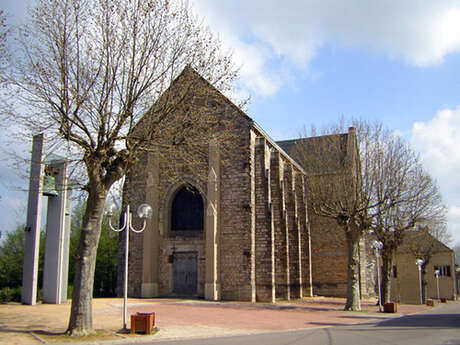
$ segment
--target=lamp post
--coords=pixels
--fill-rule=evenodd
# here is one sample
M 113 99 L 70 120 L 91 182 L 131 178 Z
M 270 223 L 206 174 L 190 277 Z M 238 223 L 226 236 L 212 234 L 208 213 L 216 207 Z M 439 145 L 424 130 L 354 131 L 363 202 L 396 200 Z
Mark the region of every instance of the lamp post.
M 146 204 L 142 204 L 138 207 L 137 212 L 139 218 L 143 219 L 143 225 L 141 229 L 137 230 L 133 227 L 132 222 L 132 215 L 130 211 L 130 207 L 128 204 L 124 215 L 123 224 L 120 229 L 114 228 L 111 223 L 111 217 L 113 216 L 115 205 L 111 204 L 107 209 L 106 214 L 109 218 L 109 226 L 111 230 L 116 232 L 120 232 L 126 229 L 125 244 L 125 252 L 124 258 L 125 262 L 124 269 L 124 294 L 123 317 L 123 330 L 127 331 L 127 301 L 128 279 L 128 263 L 129 241 L 129 231 L 133 231 L 135 233 L 139 233 L 143 232 L 146 226 L 146 219 L 151 218 L 152 214 L 152 209 L 150 205 Z
M 420 259 L 418 259 L 416 260 L 416 264 L 418 267 L 419 272 L 419 276 L 420 294 L 420 301 L 422 305 L 423 303 L 423 292 L 422 275 L 422 267 L 424 263 L 424 260 Z
M 374 250 L 375 250 L 376 262 L 377 270 L 378 296 L 379 312 L 383 311 L 382 310 L 381 296 L 380 267 L 379 261 L 380 255 L 380 251 L 383 247 L 383 243 L 379 241 L 375 240 L 371 245 Z
M 440 295 L 439 282 L 440 270 L 438 269 L 434 271 L 435 277 L 436 277 L 437 285 L 437 295 L 439 301 L 440 299 Z

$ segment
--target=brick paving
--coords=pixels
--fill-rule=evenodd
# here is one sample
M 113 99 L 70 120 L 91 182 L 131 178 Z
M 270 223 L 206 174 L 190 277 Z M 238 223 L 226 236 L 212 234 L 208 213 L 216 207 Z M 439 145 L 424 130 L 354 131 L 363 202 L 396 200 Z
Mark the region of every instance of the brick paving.
M 345 299 L 319 297 L 275 304 L 232 302 L 211 302 L 200 300 L 160 299 L 128 299 L 128 314 L 139 312 L 156 312 L 156 322 L 159 332 L 151 337 L 155 339 L 169 339 L 193 337 L 206 337 L 290 330 L 314 327 L 322 327 L 353 324 L 367 322 L 419 312 L 429 309 L 429 307 L 417 305 L 398 305 L 398 314 L 389 314 L 379 313 L 374 301 L 362 302 L 362 312 L 343 312 Z M 43 304 L 32 306 L 16 304 L 0 305 L 0 344 L 39 344 L 45 338 L 40 334 L 61 333 L 66 330 L 70 309 L 70 302 L 61 305 Z M 93 312 L 94 328 L 115 332 L 122 328 L 122 320 L 123 300 L 118 298 L 95 299 L 93 303 Z M 121 335 L 106 338 L 109 340 L 124 341 Z

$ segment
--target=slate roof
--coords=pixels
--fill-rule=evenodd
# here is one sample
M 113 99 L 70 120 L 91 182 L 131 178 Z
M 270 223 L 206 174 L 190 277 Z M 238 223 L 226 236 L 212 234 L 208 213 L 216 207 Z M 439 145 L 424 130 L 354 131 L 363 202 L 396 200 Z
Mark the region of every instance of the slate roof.
M 338 134 L 287 140 L 281 141 L 277 141 L 277 144 L 300 164 L 305 169 L 308 174 L 316 174 L 335 173 L 339 172 L 343 169 L 347 152 L 348 133 Z

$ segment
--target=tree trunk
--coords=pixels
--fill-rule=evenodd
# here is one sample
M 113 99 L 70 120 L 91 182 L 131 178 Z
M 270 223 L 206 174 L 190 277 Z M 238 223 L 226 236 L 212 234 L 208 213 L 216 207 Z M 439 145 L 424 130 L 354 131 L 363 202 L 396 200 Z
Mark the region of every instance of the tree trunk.
M 381 262 L 382 266 L 381 289 L 381 301 L 382 305 L 387 302 L 391 302 L 391 281 L 392 277 L 393 259 L 393 250 L 384 247 L 382 250 L 382 255 Z
M 347 297 L 346 304 L 344 310 L 351 311 L 361 311 L 360 302 L 360 283 L 359 246 L 360 234 L 352 229 L 348 229 L 346 232 L 346 236 L 348 253 L 348 264 L 347 287 Z
M 76 255 L 76 265 L 72 298 L 71 311 L 67 334 L 74 336 L 85 336 L 93 333 L 92 312 L 92 303 L 94 276 L 98 244 L 101 231 L 101 226 L 104 209 L 105 200 L 107 193 L 103 187 L 98 187 L 90 185 L 86 210 L 83 222 L 83 227 L 79 242 L 79 246 Z

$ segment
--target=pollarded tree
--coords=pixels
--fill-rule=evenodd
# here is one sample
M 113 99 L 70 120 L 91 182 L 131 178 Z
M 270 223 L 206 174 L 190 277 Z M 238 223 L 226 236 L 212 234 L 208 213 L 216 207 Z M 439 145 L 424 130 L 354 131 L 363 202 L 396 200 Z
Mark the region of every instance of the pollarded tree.
M 237 73 L 231 62 L 231 55 L 221 53 L 220 44 L 196 19 L 185 1 L 155 0 L 37 0 L 30 14 L 30 24 L 25 27 L 18 38 L 19 47 L 14 66 L 7 77 L 10 100 L 15 102 L 8 120 L 12 123 L 21 125 L 21 134 L 45 131 L 52 144 L 77 162 L 81 162 L 85 179 L 84 187 L 88 196 L 78 250 L 70 319 L 67 332 L 71 335 L 86 335 L 93 332 L 92 317 L 92 300 L 95 264 L 105 200 L 111 186 L 123 176 L 135 164 L 140 152 L 155 148 L 155 137 L 160 132 L 172 140 L 159 143 L 166 156 L 173 154 L 186 160 L 185 144 L 201 141 L 189 130 L 190 124 L 200 128 L 199 135 L 216 122 L 209 113 L 187 113 L 186 103 L 198 98 L 199 92 L 191 80 L 182 77 L 182 93 L 171 95 L 168 88 L 171 83 L 186 66 L 196 70 L 222 92 L 229 91 Z M 180 107 L 189 118 L 188 125 L 182 121 L 175 122 L 168 115 Z M 145 113 L 152 121 L 145 121 L 141 127 L 135 125 Z
M 101 235 L 99 241 L 95 268 L 94 289 L 93 297 L 116 297 L 118 260 L 117 252 L 118 242 L 118 234 L 109 230 L 108 220 L 106 216 L 103 217 Z M 75 275 L 75 262 L 74 258 L 78 247 L 78 243 L 82 228 L 84 212 L 86 208 L 86 202 L 80 199 L 72 210 L 72 219 L 69 254 L 70 259 L 69 264 L 69 281 L 72 282 Z
M 339 231 L 344 230 L 348 261 L 347 270 L 347 297 L 345 310 L 360 310 L 360 265 L 359 244 L 363 235 L 368 228 L 367 210 L 372 206 L 367 196 L 363 191 L 367 185 L 362 182 L 369 173 L 367 164 L 362 167 L 359 152 L 359 144 L 357 140 L 356 129 L 353 127 L 349 129 L 348 134 L 343 134 L 342 126 L 333 126 L 335 127 L 325 131 L 325 135 L 314 137 L 297 139 L 294 149 L 288 151 L 303 167 L 307 174 L 308 205 L 315 215 L 330 219 L 338 226 Z
M 382 260 L 382 279 L 381 283 L 382 303 L 389 302 L 391 297 L 391 278 L 394 256 L 398 247 L 402 244 L 407 232 L 413 230 L 416 224 L 429 220 L 434 227 L 440 227 L 445 221 L 446 210 L 442 203 L 440 191 L 431 177 L 424 169 L 419 161 L 418 157 L 405 141 L 389 131 L 378 132 L 379 139 L 375 144 L 376 148 L 372 160 L 375 166 L 374 173 L 374 189 L 372 194 L 377 206 L 369 211 L 372 215 L 372 229 L 376 237 L 383 245 L 381 250 Z
M 344 135 L 344 120 L 323 131 L 323 136 L 299 139 L 293 154 L 307 171 L 309 200 L 312 211 L 319 216 L 335 220 L 340 228 L 344 229 L 348 253 L 347 296 L 345 310 L 360 310 L 360 277 L 359 244 L 364 235 L 372 229 L 377 237 L 383 244 L 382 250 L 384 265 L 383 281 L 384 287 L 384 296 L 389 296 L 390 291 L 389 287 L 393 253 L 401 241 L 405 231 L 412 228 L 414 224 L 422 219 L 438 219 L 442 222 L 444 208 L 441 203 L 439 191 L 429 175 L 422 168 L 417 157 L 406 143 L 379 123 L 372 124 L 365 121 L 352 121 L 355 131 L 349 131 L 348 135 Z

